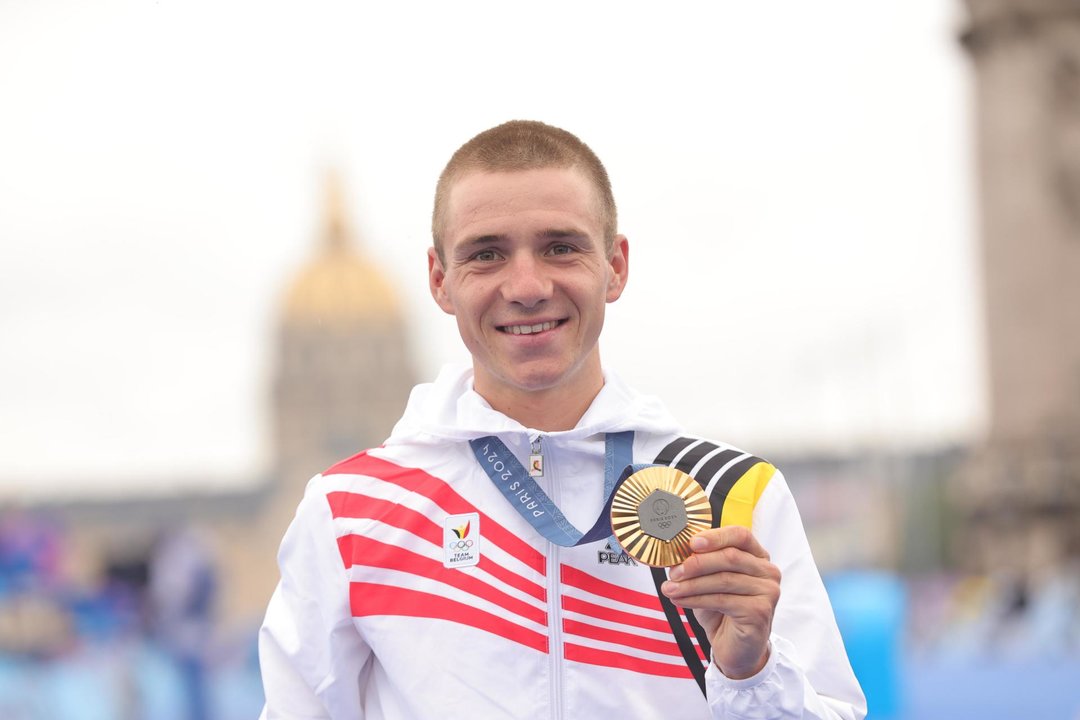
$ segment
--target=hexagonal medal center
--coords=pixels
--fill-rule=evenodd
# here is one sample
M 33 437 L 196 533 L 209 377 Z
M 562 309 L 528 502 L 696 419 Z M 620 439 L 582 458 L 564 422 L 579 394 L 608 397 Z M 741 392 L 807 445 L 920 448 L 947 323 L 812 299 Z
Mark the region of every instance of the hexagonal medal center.
M 665 541 L 670 541 L 688 525 L 685 503 L 679 496 L 663 490 L 655 490 L 639 504 L 637 509 L 642 531 L 655 538 Z

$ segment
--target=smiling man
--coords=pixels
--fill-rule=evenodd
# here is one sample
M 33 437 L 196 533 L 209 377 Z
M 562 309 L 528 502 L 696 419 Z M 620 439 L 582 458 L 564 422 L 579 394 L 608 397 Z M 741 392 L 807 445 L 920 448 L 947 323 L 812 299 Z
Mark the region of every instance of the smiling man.
M 313 478 L 280 550 L 281 581 L 271 600 L 259 640 L 268 718 L 587 718 L 615 712 L 621 718 L 861 718 L 866 712 L 793 501 L 781 474 L 765 461 L 728 445 L 686 436 L 657 400 L 637 394 L 601 363 L 598 344 L 607 304 L 618 300 L 628 280 L 629 244 L 617 231 L 616 209 L 606 171 L 591 150 L 567 131 L 535 122 L 513 121 L 479 134 L 455 152 L 437 184 L 428 267 L 430 290 L 437 304 L 455 318 L 472 367 L 445 369 L 434 382 L 414 389 L 403 417 L 384 446 L 347 459 Z M 689 536 L 678 559 L 650 568 L 613 519 L 619 493 L 634 483 L 642 463 L 687 472 L 687 484 L 706 499 L 705 529 Z M 666 548 L 693 509 L 667 490 L 636 504 L 643 523 L 680 524 L 668 534 L 654 529 L 646 541 Z
M 577 423 L 604 383 L 597 344 L 603 324 L 605 304 L 618 299 L 627 279 L 627 242 L 624 237 L 606 238 L 595 192 L 583 173 L 572 167 L 549 167 L 516 171 L 472 172 L 458 179 L 446 194 L 446 209 L 436 213 L 441 225 L 436 231 L 438 247 L 429 250 L 429 274 L 433 296 L 442 309 L 456 317 L 462 339 L 473 357 L 473 389 L 496 409 L 527 427 L 548 431 L 569 430 Z

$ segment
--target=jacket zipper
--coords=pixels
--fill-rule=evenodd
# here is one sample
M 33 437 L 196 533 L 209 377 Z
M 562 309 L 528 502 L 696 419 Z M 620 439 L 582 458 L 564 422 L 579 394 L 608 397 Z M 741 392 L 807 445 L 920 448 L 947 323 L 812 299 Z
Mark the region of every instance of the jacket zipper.
M 561 623 L 560 568 L 559 548 L 557 544 L 548 541 L 546 570 L 549 626 L 549 658 L 551 718 L 557 720 L 562 719 L 562 659 L 563 653 Z M 543 475 L 548 479 L 549 497 L 558 507 L 558 487 L 556 483 L 550 457 L 543 460 Z M 532 444 L 533 453 L 542 457 L 543 451 L 542 444 L 543 436 L 539 434 Z

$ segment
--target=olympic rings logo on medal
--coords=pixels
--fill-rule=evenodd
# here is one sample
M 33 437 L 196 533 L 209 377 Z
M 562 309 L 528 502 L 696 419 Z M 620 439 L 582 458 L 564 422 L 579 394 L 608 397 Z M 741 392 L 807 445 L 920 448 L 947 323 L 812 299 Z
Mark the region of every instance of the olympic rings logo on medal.
M 453 550 L 467 550 L 473 546 L 473 540 L 469 539 L 465 539 L 463 540 L 455 540 L 447 544 L 447 548 Z

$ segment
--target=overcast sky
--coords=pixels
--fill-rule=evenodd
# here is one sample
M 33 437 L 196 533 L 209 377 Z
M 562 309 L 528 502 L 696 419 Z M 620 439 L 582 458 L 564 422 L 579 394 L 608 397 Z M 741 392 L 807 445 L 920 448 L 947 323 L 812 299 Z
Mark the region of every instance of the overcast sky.
M 432 377 L 442 361 L 464 359 L 453 320 L 437 310 L 426 290 L 425 259 L 433 181 L 453 150 L 476 132 L 510 118 L 533 118 L 564 126 L 587 141 L 608 165 L 631 249 L 630 287 L 608 313 L 602 358 L 643 391 L 660 395 L 689 429 L 761 452 L 935 446 L 977 435 L 985 420 L 967 61 L 955 39 L 962 20 L 958 2 L 867 3 L 854 0 L 749 3 L 511 2 L 274 4 L 179 0 L 128 3 L 7 0 L 0 4 L 0 497 L 162 491 L 177 479 L 241 483 L 257 478 L 268 462 L 268 392 L 275 325 L 285 286 L 314 248 L 319 224 L 321 174 L 328 165 L 341 170 L 360 245 L 399 289 L 421 378 Z M 677 344 L 661 353 L 651 349 L 657 337 Z

